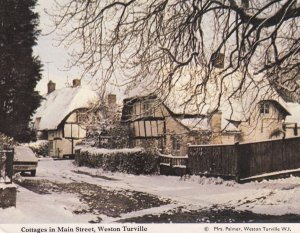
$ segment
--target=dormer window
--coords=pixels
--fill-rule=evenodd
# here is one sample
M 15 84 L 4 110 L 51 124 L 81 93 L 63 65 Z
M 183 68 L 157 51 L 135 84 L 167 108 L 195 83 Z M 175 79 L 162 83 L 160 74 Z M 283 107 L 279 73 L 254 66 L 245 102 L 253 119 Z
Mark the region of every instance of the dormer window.
M 260 105 L 260 113 L 266 115 L 264 114 L 269 114 L 270 110 L 270 106 L 269 103 L 264 103 Z

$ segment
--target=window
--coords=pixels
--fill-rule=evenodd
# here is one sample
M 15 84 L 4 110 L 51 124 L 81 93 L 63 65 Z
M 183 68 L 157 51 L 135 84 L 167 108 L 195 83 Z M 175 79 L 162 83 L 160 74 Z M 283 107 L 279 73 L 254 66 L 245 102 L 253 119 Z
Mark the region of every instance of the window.
M 143 108 L 144 112 L 148 111 L 151 107 L 150 103 L 149 102 L 145 102 L 144 104 L 143 102 Z
M 144 102 L 142 105 L 142 107 L 144 115 L 151 116 L 155 115 L 154 114 L 154 109 L 151 103 L 152 102 Z
M 130 104 L 129 104 L 125 106 L 125 116 L 129 118 L 125 118 L 128 119 L 133 116 L 131 115 L 134 114 L 135 114 L 135 106 Z
M 181 145 L 181 141 L 179 137 L 177 136 L 172 136 L 172 149 L 175 150 L 180 150 Z
M 78 124 L 83 123 L 87 121 L 87 114 L 85 113 L 77 113 L 77 122 L 80 123 Z
M 270 108 L 269 104 L 268 103 L 264 103 L 260 105 L 260 113 L 263 114 L 269 114 L 270 110 L 269 108 Z

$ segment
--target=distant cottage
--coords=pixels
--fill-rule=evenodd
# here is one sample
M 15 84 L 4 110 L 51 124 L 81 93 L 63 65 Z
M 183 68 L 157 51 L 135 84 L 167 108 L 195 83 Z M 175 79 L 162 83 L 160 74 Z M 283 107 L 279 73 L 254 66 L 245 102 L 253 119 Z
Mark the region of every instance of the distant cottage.
M 81 124 L 84 119 L 85 114 L 91 103 L 97 99 L 97 93 L 87 88 L 82 86 L 79 79 L 75 79 L 73 82 L 73 86 L 55 90 L 55 83 L 49 80 L 48 87 L 48 92 L 33 118 L 35 130 L 38 131 L 38 135 L 39 139 L 44 139 L 49 140 L 49 156 L 54 157 L 72 157 L 74 154 L 74 147 L 76 143 L 86 137 L 86 130 Z
M 240 142 L 246 142 L 259 141 L 284 137 L 286 133 L 284 130 L 284 125 L 286 121 L 287 116 L 291 115 L 288 109 L 287 104 L 282 102 L 280 98 L 278 100 L 270 99 L 263 100 L 257 103 L 253 109 L 252 114 L 245 120 L 234 118 L 231 119 L 231 122 L 237 125 L 241 132 Z
M 240 131 L 240 135 L 239 142 L 249 142 L 262 141 L 272 139 L 286 138 L 298 136 L 300 128 L 299 129 L 300 115 L 300 105 L 297 103 L 287 102 L 283 100 L 280 96 L 276 96 L 273 98 L 267 98 L 258 102 L 253 104 L 246 109 L 249 109 L 243 113 L 245 114 L 233 114 L 228 120 L 237 127 Z M 236 103 L 232 106 L 235 112 L 239 107 Z

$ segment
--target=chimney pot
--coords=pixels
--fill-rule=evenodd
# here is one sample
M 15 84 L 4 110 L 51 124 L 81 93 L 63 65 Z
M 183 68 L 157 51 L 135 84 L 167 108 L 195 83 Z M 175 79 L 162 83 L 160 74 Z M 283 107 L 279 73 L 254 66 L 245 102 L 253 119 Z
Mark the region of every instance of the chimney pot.
M 47 85 L 48 89 L 48 92 L 47 93 L 49 94 L 54 91 L 55 91 L 56 85 L 55 83 L 50 80 Z
M 79 79 L 74 79 L 73 82 L 73 87 L 76 87 L 81 86 L 81 80 Z

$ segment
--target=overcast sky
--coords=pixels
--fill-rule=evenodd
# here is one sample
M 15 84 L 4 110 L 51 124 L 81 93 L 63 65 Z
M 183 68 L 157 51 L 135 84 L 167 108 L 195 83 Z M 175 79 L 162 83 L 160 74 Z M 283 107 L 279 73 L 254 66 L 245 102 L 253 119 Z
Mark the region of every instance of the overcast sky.
M 47 83 L 51 80 L 56 83 L 56 88 L 58 89 L 66 86 L 71 84 L 74 78 L 80 78 L 81 73 L 81 69 L 78 67 L 74 67 L 70 70 L 67 69 L 68 60 L 70 59 L 67 49 L 62 46 L 58 46 L 58 36 L 54 33 L 49 34 L 53 28 L 53 25 L 49 16 L 45 12 L 45 10 L 49 11 L 53 10 L 54 1 L 50 0 L 38 0 L 38 4 L 36 10 L 40 16 L 40 28 L 42 31 L 38 41 L 38 45 L 34 47 L 34 53 L 40 57 L 41 61 L 44 66 L 42 74 L 42 80 L 38 84 L 36 88 L 41 94 L 45 94 L 47 91 Z M 122 101 L 124 97 L 123 91 L 116 87 L 110 86 L 106 88 L 106 93 L 112 93 L 117 94 L 118 102 Z M 92 80 L 85 77 L 82 81 L 83 84 L 90 85 L 92 89 L 97 89 L 97 85 L 95 83 L 95 78 Z
M 47 36 L 43 35 L 50 31 L 50 25 L 51 25 L 49 17 L 45 14 L 44 9 L 49 9 L 54 1 L 43 0 L 39 0 L 36 10 L 40 15 L 40 28 L 42 31 L 42 35 L 39 37 L 38 44 L 34 49 L 34 53 L 39 56 L 44 66 L 43 68 L 44 70 L 42 74 L 42 79 L 37 86 L 37 90 L 42 94 L 46 93 L 46 88 L 47 82 L 51 80 L 57 83 L 57 88 L 63 87 L 68 80 L 68 76 L 72 81 L 73 76 L 76 76 L 78 71 L 67 71 L 69 72 L 64 71 L 67 63 L 68 58 L 66 50 L 61 47 L 56 47 L 55 44 L 57 44 L 54 39 L 56 35 L 52 34 Z M 49 72 L 49 80 L 48 79 L 48 70 Z

